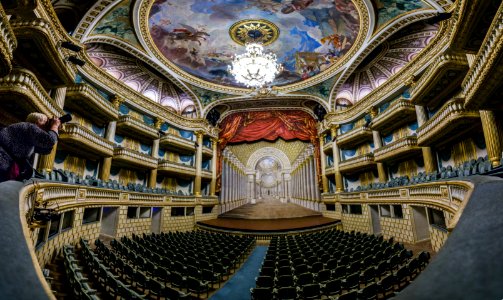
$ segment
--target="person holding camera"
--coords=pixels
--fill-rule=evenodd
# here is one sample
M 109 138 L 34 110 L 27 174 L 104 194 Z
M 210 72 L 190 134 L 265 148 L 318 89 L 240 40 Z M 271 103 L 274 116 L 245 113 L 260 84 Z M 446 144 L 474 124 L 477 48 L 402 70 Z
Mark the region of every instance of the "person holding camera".
M 58 129 L 61 123 L 61 119 L 55 118 L 49 119 L 45 114 L 39 113 L 30 113 L 25 122 L 16 123 L 0 129 L 0 182 L 11 180 L 22 180 L 31 178 L 33 174 L 33 168 L 29 160 L 34 153 L 45 154 L 49 154 L 56 143 L 58 139 Z

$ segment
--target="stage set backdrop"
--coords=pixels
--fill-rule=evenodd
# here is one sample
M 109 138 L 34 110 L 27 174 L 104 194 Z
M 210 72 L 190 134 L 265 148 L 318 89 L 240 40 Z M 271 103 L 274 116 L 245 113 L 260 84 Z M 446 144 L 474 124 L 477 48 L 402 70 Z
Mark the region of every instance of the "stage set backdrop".
M 276 111 L 263 111 L 241 112 L 232 114 L 223 119 L 220 125 L 218 160 L 217 171 L 217 191 L 221 190 L 222 158 L 222 152 L 228 144 L 234 144 L 259 141 L 259 140 L 276 141 L 279 137 L 286 141 L 296 139 L 311 142 L 314 146 L 314 153 L 315 157 L 318 183 L 320 183 L 321 177 L 321 171 L 319 141 L 317 135 L 316 122 L 312 116 L 306 112 L 301 110 L 280 110 Z

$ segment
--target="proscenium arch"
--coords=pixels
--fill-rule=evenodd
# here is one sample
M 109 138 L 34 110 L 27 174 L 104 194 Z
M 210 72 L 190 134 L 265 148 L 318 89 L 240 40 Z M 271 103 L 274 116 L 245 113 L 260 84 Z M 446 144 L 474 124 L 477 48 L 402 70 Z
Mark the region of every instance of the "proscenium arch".
M 291 164 L 289 159 L 286 154 L 282 151 L 276 148 L 272 147 L 266 147 L 259 149 L 252 153 L 247 162 L 246 167 L 247 171 L 253 171 L 258 163 L 261 159 L 268 156 L 277 159 L 281 165 L 283 173 L 284 172 L 290 173 L 291 169 Z

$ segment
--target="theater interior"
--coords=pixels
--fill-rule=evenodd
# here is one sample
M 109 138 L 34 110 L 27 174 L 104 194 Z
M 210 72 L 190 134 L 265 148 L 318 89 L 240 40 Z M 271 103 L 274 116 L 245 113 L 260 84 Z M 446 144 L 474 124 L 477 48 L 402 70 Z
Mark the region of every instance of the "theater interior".
M 60 126 L 58 141 L 49 154 L 33 154 L 30 161 L 36 171 L 30 180 L 0 182 L 0 299 L 382 299 L 503 299 L 503 287 L 503 1 L 497 0 L 10 0 L 0 0 L 0 129 L 25 120 L 33 111 L 57 118 L 69 113 L 72 119 Z

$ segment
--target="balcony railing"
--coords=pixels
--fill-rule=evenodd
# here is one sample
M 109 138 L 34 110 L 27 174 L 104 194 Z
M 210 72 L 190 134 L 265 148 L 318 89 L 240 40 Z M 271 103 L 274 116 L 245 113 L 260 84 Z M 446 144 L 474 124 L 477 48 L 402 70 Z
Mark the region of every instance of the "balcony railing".
M 76 53 L 70 53 L 66 50 L 60 49 L 59 42 L 63 39 L 56 34 L 51 21 L 41 18 L 35 18 L 30 20 L 23 19 L 10 21 L 10 23 L 18 41 L 18 47 L 17 51 L 30 53 L 22 57 L 26 65 L 30 66 L 29 68 L 46 75 L 40 78 L 41 83 L 46 87 L 51 88 L 63 85 L 69 85 L 73 83 L 76 73 L 76 68 L 65 57 Z
M 85 156 L 98 157 L 104 156 L 105 157 L 111 157 L 114 153 L 114 146 L 113 142 L 106 140 L 88 129 L 75 123 L 68 123 L 63 125 L 59 135 L 59 140 L 63 146 L 71 148 L 73 152 L 79 153 Z
M 329 166 L 325 168 L 325 174 L 327 175 L 331 175 L 335 174 L 335 170 L 334 166 Z
M 374 150 L 374 158 L 376 162 L 382 162 L 400 158 L 416 153 L 422 149 L 417 146 L 417 136 L 408 136 L 397 140 L 378 149 Z
M 433 63 L 427 68 L 425 72 L 418 81 L 411 89 L 411 101 L 416 104 L 427 105 L 436 105 L 442 100 L 449 96 L 454 90 L 458 88 L 468 70 L 468 64 L 466 55 L 454 53 L 445 53 L 435 59 Z
M 154 140 L 159 138 L 159 134 L 157 130 L 153 127 L 148 125 L 141 121 L 129 115 L 121 115 L 117 122 L 117 132 L 127 135 L 136 137 L 140 139 L 149 141 Z
M 381 113 L 372 120 L 372 129 L 379 131 L 383 134 L 390 132 L 394 129 L 399 127 L 412 121 L 416 119 L 415 105 L 410 101 L 404 98 L 400 98 L 392 103 L 385 111 Z
M 180 153 L 185 154 L 192 154 L 196 152 L 196 148 L 195 143 L 194 141 L 188 140 L 179 136 L 174 135 L 169 133 L 161 137 L 160 142 L 160 146 L 161 146 L 166 149 L 173 150 Z
M 22 68 L 15 68 L 6 76 L 0 78 L 0 103 L 3 104 L 7 102 L 12 103 L 16 107 L 24 109 L 28 112 L 37 111 L 41 112 L 49 116 L 59 116 L 65 113 L 59 108 L 51 97 L 47 93 L 34 74 L 26 69 Z
M 211 149 L 207 147 L 203 146 L 202 149 L 202 151 L 203 157 L 208 158 L 212 157 L 213 156 L 213 152 L 212 149 Z
M 374 156 L 373 153 L 368 153 L 362 155 L 345 160 L 340 162 L 339 165 L 339 170 L 342 172 L 349 172 L 360 171 L 375 166 Z
M 358 127 L 360 128 L 353 129 L 337 137 L 337 145 L 341 148 L 354 146 L 362 143 L 366 141 L 371 141 L 373 140 L 373 136 L 372 131 L 370 128 L 366 127 Z
M 196 173 L 196 171 L 195 167 L 183 164 L 170 161 L 166 160 L 160 160 L 159 163 L 158 168 L 158 172 L 160 172 L 168 174 L 177 175 L 181 174 L 192 177 L 195 177 Z
M 458 136 L 462 135 L 472 128 L 475 122 L 480 123 L 479 111 L 469 111 L 464 108 L 464 98 L 457 98 L 447 102 L 434 116 L 417 129 L 418 140 L 418 144 L 422 146 L 443 143 L 447 142 Z
M 212 174 L 211 170 L 208 170 L 202 169 L 202 171 L 201 175 L 203 178 L 210 179 L 212 178 Z
M 140 168 L 153 169 L 157 168 L 157 159 L 151 156 L 144 154 L 132 149 L 120 147 L 115 147 L 114 150 L 113 163 L 123 166 Z
M 118 113 L 116 108 L 93 88 L 87 84 L 76 84 L 67 88 L 66 95 L 65 106 L 81 113 L 87 117 L 94 120 L 99 123 L 116 120 L 118 119 Z

